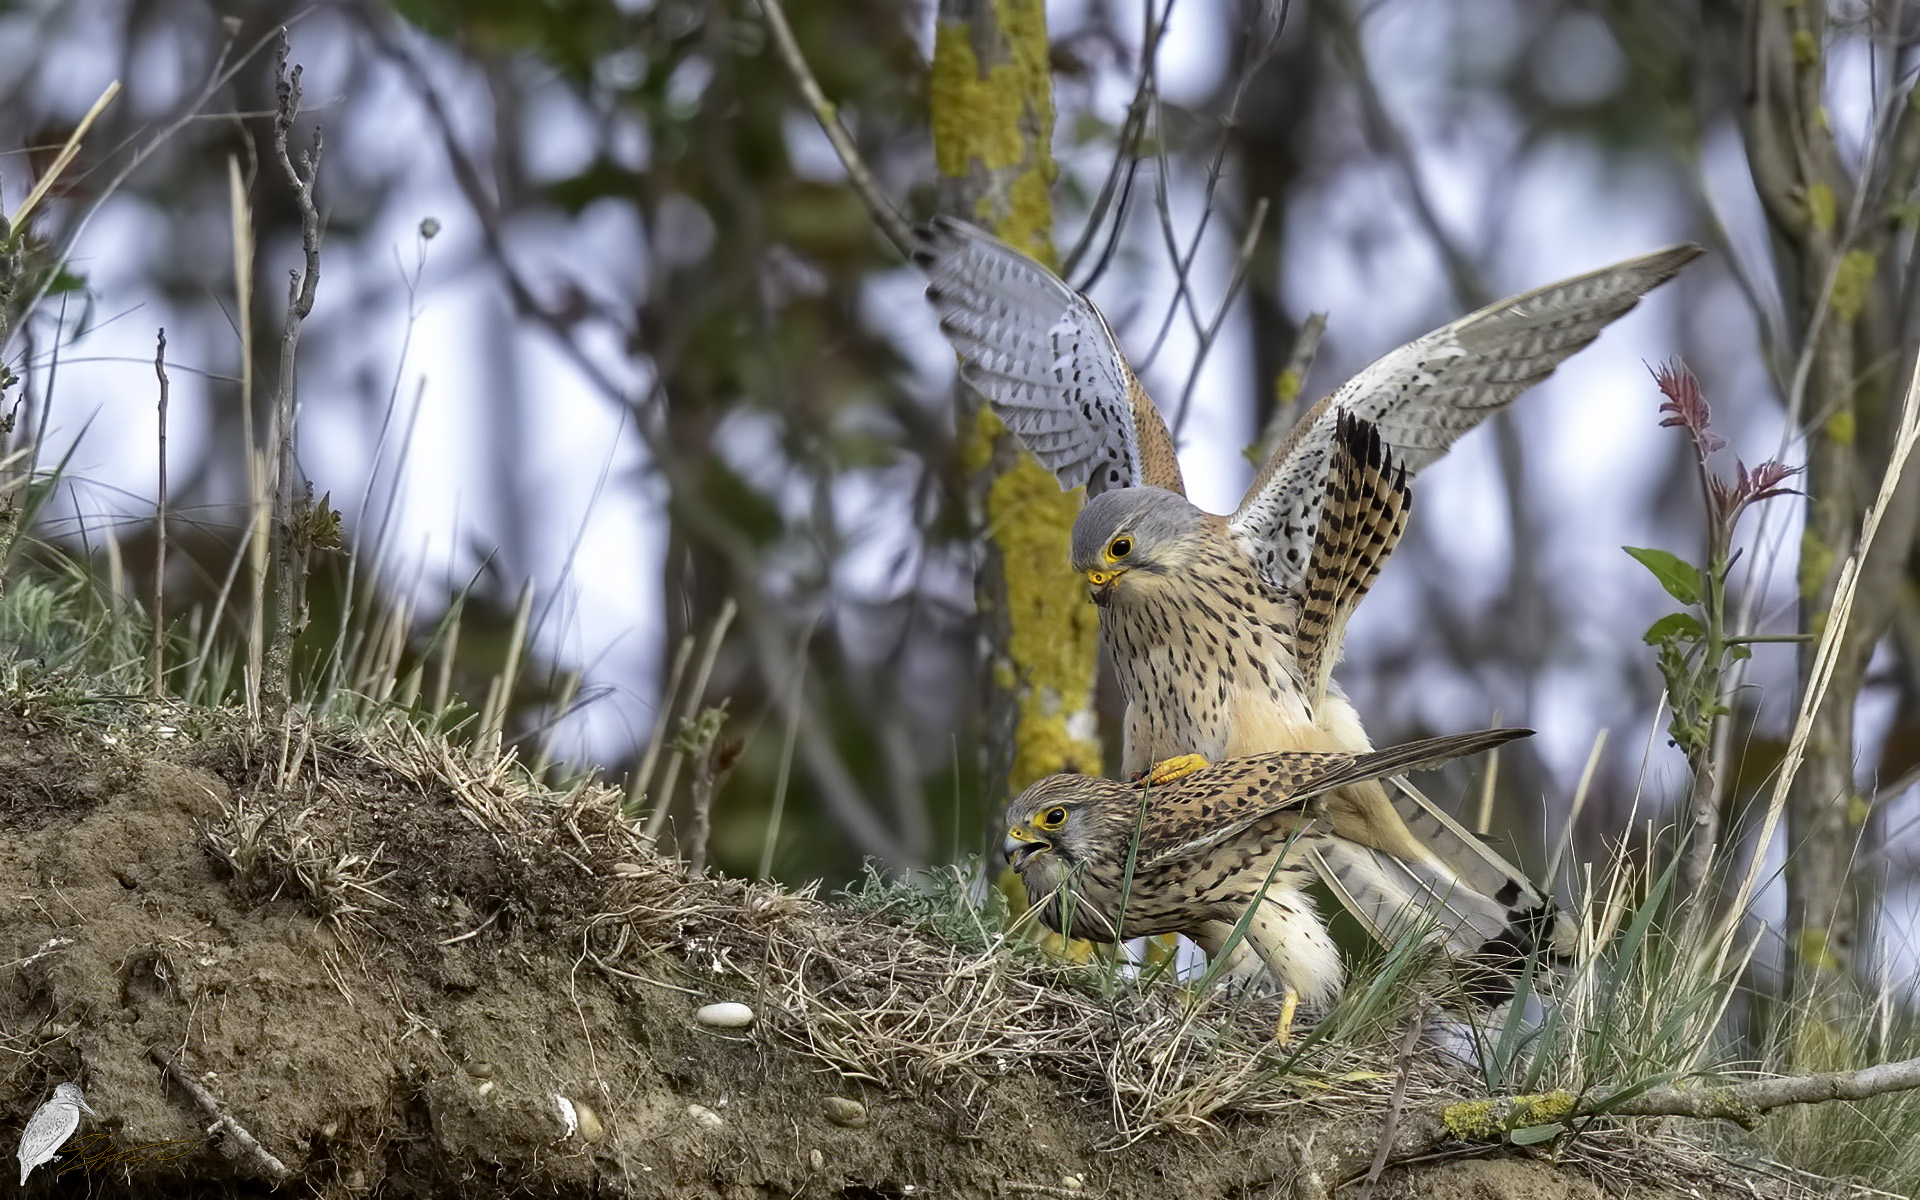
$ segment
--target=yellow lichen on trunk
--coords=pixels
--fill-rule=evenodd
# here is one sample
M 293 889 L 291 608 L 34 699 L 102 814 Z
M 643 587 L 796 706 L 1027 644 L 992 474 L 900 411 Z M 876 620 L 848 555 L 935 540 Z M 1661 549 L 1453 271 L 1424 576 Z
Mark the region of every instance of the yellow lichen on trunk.
M 1080 489 L 1063 493 L 1053 475 L 1024 451 L 991 483 L 987 508 L 987 534 L 998 546 L 1005 577 L 1005 627 L 1009 633 L 1004 666 L 1009 677 L 994 681 L 1021 697 L 1010 783 L 1016 788 L 1062 769 L 1098 775 L 1102 766 L 1098 743 L 1092 738 L 1091 696 L 1097 668 L 1097 613 L 1070 568 L 1070 531 L 1083 499 Z M 982 409 L 980 423 L 985 437 L 987 424 L 1000 425 L 989 411 Z
M 1069 535 L 1082 500 L 1080 491 L 1062 492 L 1053 476 L 1011 439 L 998 420 L 974 398 L 963 402 L 961 458 L 985 550 L 976 592 L 991 647 L 988 681 L 995 698 L 988 720 L 1011 727 L 1009 782 L 1014 789 L 1062 769 L 1097 773 L 1102 763 L 1091 705 L 1097 661 L 1097 616 L 1069 565 Z M 930 117 L 944 209 L 970 219 L 1052 266 L 1050 186 L 1057 172 L 1050 149 L 1053 121 L 1048 43 L 1043 0 L 942 0 L 930 80 Z

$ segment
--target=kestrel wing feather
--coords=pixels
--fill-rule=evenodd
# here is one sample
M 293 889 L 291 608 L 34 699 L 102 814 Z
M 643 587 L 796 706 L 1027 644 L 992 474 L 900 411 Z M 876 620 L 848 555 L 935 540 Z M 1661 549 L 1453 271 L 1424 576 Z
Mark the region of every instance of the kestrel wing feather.
M 1424 929 L 1456 955 L 1473 955 L 1489 944 L 1507 945 L 1529 918 L 1524 910 L 1516 911 L 1454 879 L 1371 848 L 1325 833 L 1304 838 L 1302 846 L 1325 885 L 1377 940 L 1389 943 L 1408 931 Z
M 1189 775 L 1168 789 L 1180 811 L 1176 819 L 1163 803 L 1155 806 L 1155 814 L 1168 813 L 1170 828 L 1186 832 L 1204 825 L 1205 831 L 1161 848 L 1156 845 L 1150 859 L 1144 843 L 1140 858 L 1157 866 L 1219 846 L 1275 815 L 1299 809 L 1303 819 L 1311 817 L 1307 802 L 1332 790 L 1362 782 L 1435 767 L 1453 759 L 1482 752 L 1533 733 L 1526 729 L 1496 729 L 1420 740 L 1385 749 L 1356 754 L 1300 752 L 1278 752 L 1239 759 Z
M 1466 885 L 1505 904 L 1510 909 L 1546 911 L 1557 907 L 1520 869 L 1404 779 L 1394 779 L 1385 786 L 1390 801 L 1416 839 L 1422 843 Z M 1562 954 L 1571 954 L 1577 945 L 1577 928 L 1570 916 L 1557 910 L 1549 934 L 1549 943 Z
M 1340 415 L 1352 414 L 1374 422 L 1394 456 L 1411 476 L 1441 456 L 1461 435 L 1517 398 L 1633 307 L 1643 294 L 1670 278 L 1703 251 L 1683 244 L 1504 300 L 1432 332 L 1380 358 L 1308 412 L 1266 462 L 1230 523 L 1234 532 L 1276 585 L 1291 590 L 1297 585 L 1315 535 L 1323 494 L 1322 483 L 1336 444 Z
M 1089 497 L 1112 487 L 1152 485 L 1185 495 L 1170 432 L 1124 357 L 1109 326 L 1093 304 L 1033 258 L 963 222 L 940 216 L 919 230 L 915 260 L 930 277 L 928 295 L 939 313 L 941 326 L 960 357 L 962 377 L 988 400 L 996 414 L 1066 489 L 1085 484 Z
M 1324 697 L 1342 650 L 1347 621 L 1370 588 L 1405 529 L 1412 502 L 1405 471 L 1397 466 L 1372 422 L 1344 413 L 1337 415 L 1335 441 L 1316 533 L 1299 593 L 1300 612 L 1295 652 L 1311 705 L 1317 706 Z

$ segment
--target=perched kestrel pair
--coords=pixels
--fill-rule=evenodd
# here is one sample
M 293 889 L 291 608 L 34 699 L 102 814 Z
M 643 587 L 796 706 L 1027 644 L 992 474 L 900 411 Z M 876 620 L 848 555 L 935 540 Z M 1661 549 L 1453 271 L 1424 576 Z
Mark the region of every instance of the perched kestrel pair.
M 961 360 L 962 375 L 1065 488 L 1085 485 L 1089 499 L 1071 533 L 1072 568 L 1085 577 L 1100 612 L 1101 637 L 1126 702 L 1122 769 L 1162 786 L 1180 780 L 1182 798 L 1237 786 L 1236 763 L 1205 771 L 1209 763 L 1263 755 L 1289 778 L 1313 770 L 1325 754 L 1363 757 L 1372 749 L 1357 715 L 1332 678 L 1349 618 L 1404 530 L 1410 503 L 1407 478 L 1442 455 L 1460 435 L 1514 400 L 1701 252 L 1678 246 L 1508 299 L 1449 324 L 1379 359 L 1306 413 L 1262 467 L 1238 509 L 1228 517 L 1208 513 L 1187 502 L 1170 432 L 1093 304 L 1031 258 L 962 222 L 939 218 L 924 230 L 916 259 L 931 278 L 928 293 Z M 1315 836 L 1418 876 L 1430 903 L 1475 908 L 1470 896 L 1512 914 L 1536 914 L 1547 901 L 1515 870 L 1402 781 L 1380 782 L 1396 772 L 1364 770 L 1313 791 Z M 1179 931 L 1216 948 L 1236 921 L 1194 901 Z M 1074 776 L 1037 783 L 1008 810 L 1010 827 L 1052 789 L 1123 787 Z M 1289 994 L 1320 995 L 1276 963 L 1295 951 L 1271 948 L 1264 938 L 1253 941 Z M 1148 826 L 1176 819 L 1156 798 L 1145 809 Z M 1030 870 L 1022 875 L 1036 901 L 1050 890 Z M 1102 851 L 1125 856 L 1126 839 Z M 1048 859 L 1014 853 L 1025 864 Z

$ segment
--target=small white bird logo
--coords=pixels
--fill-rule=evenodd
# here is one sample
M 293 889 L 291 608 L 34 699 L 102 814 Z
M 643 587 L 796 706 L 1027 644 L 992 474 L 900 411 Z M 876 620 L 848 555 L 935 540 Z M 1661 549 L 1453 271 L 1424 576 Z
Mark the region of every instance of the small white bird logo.
M 81 1111 L 98 1118 L 98 1114 L 88 1105 L 82 1090 L 76 1083 L 64 1082 L 57 1085 L 52 1098 L 37 1109 L 29 1119 L 22 1133 L 17 1153 L 21 1166 L 21 1183 L 23 1188 L 31 1171 L 40 1164 L 59 1160 L 56 1152 L 79 1127 Z

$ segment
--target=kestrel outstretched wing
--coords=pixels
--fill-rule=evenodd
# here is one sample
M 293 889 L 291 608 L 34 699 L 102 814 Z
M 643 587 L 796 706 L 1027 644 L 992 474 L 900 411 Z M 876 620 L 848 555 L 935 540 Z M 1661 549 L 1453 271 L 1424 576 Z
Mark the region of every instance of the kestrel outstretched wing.
M 960 356 L 962 377 L 988 400 L 996 414 L 1066 489 L 1084 484 L 1090 497 L 1112 487 L 1150 485 L 1185 495 L 1168 427 L 1123 356 L 1109 326 L 1091 302 L 1034 259 L 964 222 L 939 216 L 918 231 L 920 245 L 913 257 L 931 279 L 927 294 L 939 312 L 941 326 Z
M 1323 497 L 1322 483 L 1338 441 L 1339 417 L 1349 413 L 1373 422 L 1396 459 L 1411 476 L 1441 456 L 1458 437 L 1518 397 L 1633 307 L 1643 294 L 1670 278 L 1704 251 L 1683 244 L 1504 300 L 1432 332 L 1380 358 L 1308 412 L 1266 462 L 1229 525 L 1276 586 L 1296 590 L 1315 533 Z
M 1142 862 L 1161 868 L 1183 858 L 1197 857 L 1232 840 L 1272 817 L 1296 811 L 1306 818 L 1314 815 L 1310 801 L 1338 788 L 1435 767 L 1531 735 L 1532 730 L 1508 728 L 1423 739 L 1382 750 L 1361 753 L 1281 752 L 1243 757 L 1198 771 L 1170 786 L 1154 790 L 1149 799 L 1153 816 L 1138 853 Z
M 1406 528 L 1412 502 L 1404 468 L 1399 467 L 1372 422 L 1344 413 L 1337 415 L 1333 451 L 1315 535 L 1297 598 L 1301 608 L 1293 650 L 1310 706 L 1319 706 L 1343 649 L 1347 621 L 1370 588 Z

